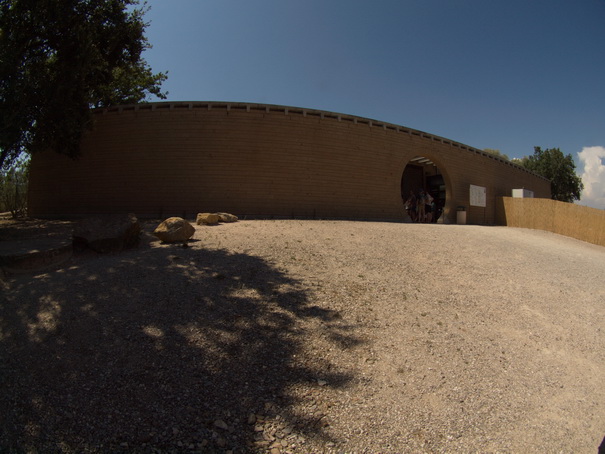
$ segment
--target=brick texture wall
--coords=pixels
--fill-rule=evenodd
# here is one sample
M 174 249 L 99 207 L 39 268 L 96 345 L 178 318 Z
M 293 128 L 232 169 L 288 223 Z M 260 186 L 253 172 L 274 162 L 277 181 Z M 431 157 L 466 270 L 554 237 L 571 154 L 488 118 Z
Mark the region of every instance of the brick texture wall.
M 401 179 L 405 167 L 413 157 L 423 156 L 432 160 L 444 176 L 447 196 L 443 222 L 456 223 L 456 206 L 467 206 L 467 223 L 490 224 L 495 222 L 496 197 L 509 196 L 513 188 L 533 189 L 536 197 L 550 197 L 550 182 L 516 166 L 459 143 L 400 126 L 342 114 L 282 106 L 230 103 L 152 103 L 96 111 L 93 129 L 83 137 L 81 158 L 73 160 L 51 152 L 36 154 L 32 160 L 29 199 L 29 214 L 36 217 L 76 217 L 102 213 L 133 212 L 142 217 L 162 218 L 171 215 L 193 218 L 197 212 L 225 211 L 240 215 L 263 216 L 403 220 L 405 215 L 401 195 Z M 469 188 L 470 184 L 487 187 L 487 207 L 469 207 Z

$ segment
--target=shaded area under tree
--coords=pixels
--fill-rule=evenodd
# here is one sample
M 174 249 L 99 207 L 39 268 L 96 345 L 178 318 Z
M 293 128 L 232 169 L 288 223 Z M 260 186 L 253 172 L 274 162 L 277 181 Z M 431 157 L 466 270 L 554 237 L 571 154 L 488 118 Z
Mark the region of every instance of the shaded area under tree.
M 320 423 L 291 412 L 291 386 L 316 386 L 319 377 L 334 387 L 345 387 L 351 376 L 345 371 L 332 370 L 328 362 L 314 357 L 314 366 L 304 356 L 305 331 L 299 320 L 320 319 L 331 342 L 359 342 L 338 324 L 339 313 L 314 306 L 308 289 L 259 257 L 226 251 L 170 246 L 143 247 L 117 255 L 78 258 L 69 268 L 33 277 L 44 284 L 28 287 L 29 276 L 19 277 L 0 298 L 0 401 L 2 450 L 30 450 L 73 452 L 106 452 L 182 448 L 253 450 L 259 436 L 247 419 L 250 414 L 278 415 L 296 434 L 327 437 Z M 227 429 L 215 426 L 220 419 L 226 423 Z M 61 279 L 53 279 L 54 273 L 62 273 Z

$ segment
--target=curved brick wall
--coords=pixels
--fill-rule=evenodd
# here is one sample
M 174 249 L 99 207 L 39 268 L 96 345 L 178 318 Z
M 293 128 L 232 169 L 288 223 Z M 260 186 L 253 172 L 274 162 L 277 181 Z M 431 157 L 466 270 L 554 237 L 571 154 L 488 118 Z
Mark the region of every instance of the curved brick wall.
M 239 103 L 192 103 L 158 103 L 124 106 L 96 111 L 93 129 L 83 137 L 81 158 L 74 161 L 51 152 L 34 155 L 30 175 L 29 214 L 36 217 L 71 217 L 102 213 L 133 212 L 139 216 L 159 218 L 174 215 L 192 218 L 199 212 L 225 211 L 240 215 L 265 216 L 382 219 L 400 220 L 404 218 L 400 184 L 405 167 L 415 157 L 422 156 L 431 159 L 443 174 L 447 193 L 443 222 L 456 222 L 456 206 L 466 205 L 468 223 L 490 224 L 494 222 L 497 197 L 510 195 L 513 188 L 533 189 L 536 197 L 550 197 L 550 182 L 513 164 L 456 142 L 400 126 L 342 114 L 290 107 Z M 469 207 L 469 188 L 470 184 L 487 187 L 487 208 Z

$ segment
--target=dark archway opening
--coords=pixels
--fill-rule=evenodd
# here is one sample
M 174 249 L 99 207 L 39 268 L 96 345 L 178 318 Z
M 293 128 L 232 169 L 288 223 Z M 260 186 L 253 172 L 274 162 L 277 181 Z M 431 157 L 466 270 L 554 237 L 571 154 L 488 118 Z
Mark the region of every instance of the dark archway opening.
M 410 222 L 430 223 L 443 222 L 443 215 L 447 197 L 446 185 L 444 177 L 437 165 L 428 158 L 420 156 L 417 156 L 410 160 L 404 170 L 401 181 L 401 195 L 404 206 Z

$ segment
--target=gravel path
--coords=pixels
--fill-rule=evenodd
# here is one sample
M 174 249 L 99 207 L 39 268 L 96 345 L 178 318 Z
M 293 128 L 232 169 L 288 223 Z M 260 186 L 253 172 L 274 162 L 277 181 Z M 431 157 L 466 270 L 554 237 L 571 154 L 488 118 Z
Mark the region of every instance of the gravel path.
M 138 249 L 107 256 L 77 255 L 61 269 L 33 276 L 8 276 L 2 284 L 0 307 L 0 451 L 31 452 L 257 452 L 286 453 L 333 452 L 554 452 L 595 453 L 605 435 L 605 248 L 545 232 L 511 228 L 338 221 L 258 220 L 198 228 L 188 248 L 146 240 Z

